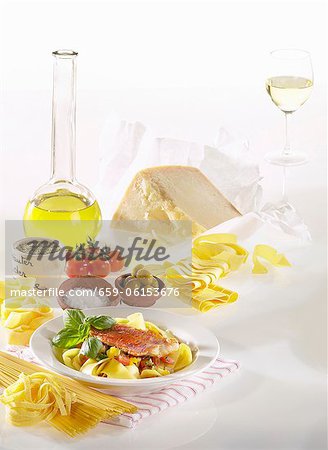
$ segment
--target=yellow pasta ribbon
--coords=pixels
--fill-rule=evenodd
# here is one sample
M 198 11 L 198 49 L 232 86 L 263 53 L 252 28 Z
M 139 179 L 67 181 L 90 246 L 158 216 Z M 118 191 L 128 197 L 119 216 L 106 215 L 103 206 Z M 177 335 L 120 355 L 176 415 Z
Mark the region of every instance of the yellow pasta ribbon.
M 8 278 L 4 281 L 0 281 L 0 292 L 4 296 L 0 295 L 3 300 L 7 298 L 11 298 L 15 296 L 14 295 L 13 291 L 17 290 L 20 291 L 28 291 L 34 288 L 36 280 L 37 279 L 30 277 L 26 277 L 28 278 Z
M 206 312 L 212 309 L 221 305 L 235 302 L 238 298 L 238 293 L 222 287 L 217 285 L 211 284 L 199 295 L 197 293 L 193 294 L 192 301 L 192 306 L 198 309 L 202 312 Z
M 192 297 L 192 306 L 201 311 L 204 312 L 218 306 L 236 301 L 238 297 L 237 293 L 217 285 L 218 280 L 239 269 L 241 265 L 245 263 L 249 253 L 241 246 L 237 244 L 237 236 L 233 234 L 211 234 L 201 236 L 195 239 L 193 243 L 192 254 L 192 260 L 186 259 L 181 260 L 177 264 L 168 266 L 165 272 L 166 280 L 175 287 L 179 288 L 180 295 L 185 299 Z
M 33 297 L 12 297 L 12 290 L 22 291 L 28 291 L 34 287 L 35 279 L 31 278 L 19 278 L 17 279 L 11 279 L 1 282 L 3 286 L 4 299 L 1 303 L 1 323 L 7 331 L 7 336 L 8 344 L 13 345 L 29 345 L 30 338 L 34 331 L 41 325 L 53 317 L 53 310 L 46 303 L 45 299 Z
M 276 249 L 268 245 L 260 244 L 255 246 L 253 254 L 253 265 L 252 274 L 264 274 L 268 272 L 268 268 L 260 261 L 261 258 L 265 260 L 272 265 L 278 267 L 290 267 L 291 265 L 287 259 L 283 254 L 279 254 Z
M 193 242 L 191 262 L 189 258 L 181 259 L 176 264 L 165 262 L 165 266 L 157 264 L 146 266 L 150 271 L 154 270 L 158 276 L 165 278 L 168 284 L 179 289 L 179 293 L 182 299 L 187 301 L 192 297 L 192 306 L 202 312 L 205 312 L 221 305 L 234 302 L 238 297 L 238 293 L 230 290 L 218 285 L 218 281 L 233 272 L 239 270 L 242 265 L 247 261 L 248 255 L 248 251 L 237 243 L 237 236 L 233 234 L 224 233 L 226 234 L 212 234 L 199 236 Z M 267 268 L 258 258 L 262 258 L 277 267 L 290 266 L 290 264 L 284 255 L 279 253 L 273 248 L 267 245 L 257 245 L 254 250 L 253 257 L 253 273 L 260 274 L 267 273 Z
M 76 402 L 76 395 L 67 389 L 51 374 L 41 372 L 37 372 L 30 375 L 21 373 L 17 381 L 12 384 L 5 389 L 0 397 L 0 401 L 6 406 L 6 417 L 9 423 L 15 426 L 27 426 L 34 425 L 42 421 L 51 421 L 56 415 L 66 416 L 70 416 L 72 404 Z
M 176 352 L 170 354 L 169 356 L 174 360 L 174 364 L 173 366 L 174 372 L 182 369 L 187 366 L 191 364 L 193 359 L 192 354 L 190 347 L 186 344 L 184 343 L 180 343 L 179 348 Z

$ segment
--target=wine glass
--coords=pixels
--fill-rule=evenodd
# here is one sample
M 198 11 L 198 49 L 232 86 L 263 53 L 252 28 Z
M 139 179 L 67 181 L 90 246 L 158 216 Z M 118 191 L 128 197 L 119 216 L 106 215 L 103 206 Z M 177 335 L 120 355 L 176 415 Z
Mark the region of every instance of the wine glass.
M 273 102 L 285 115 L 285 146 L 282 152 L 279 153 L 275 152 L 267 154 L 265 158 L 268 162 L 276 165 L 283 166 L 283 176 L 282 197 L 280 201 L 276 203 L 268 203 L 262 208 L 261 213 L 262 218 L 273 225 L 281 229 L 288 234 L 292 234 L 306 241 L 311 240 L 311 235 L 305 223 L 292 204 L 288 201 L 286 187 L 288 167 L 301 165 L 307 162 L 307 155 L 299 152 L 293 152 L 289 143 L 288 128 L 288 124 L 289 116 L 301 107 L 310 96 L 313 88 L 313 73 L 311 59 L 309 52 L 297 49 L 283 49 L 270 52 L 269 76 L 266 81 L 266 89 Z
M 308 159 L 305 153 L 293 152 L 291 149 L 288 132 L 288 124 L 289 116 L 296 111 L 307 101 L 311 94 L 313 87 L 313 72 L 310 53 L 304 50 L 296 49 L 280 49 L 270 52 L 269 76 L 266 81 L 266 89 L 273 102 L 285 115 L 285 146 L 281 153 L 276 152 L 267 154 L 265 159 L 272 164 L 288 167 L 304 164 Z

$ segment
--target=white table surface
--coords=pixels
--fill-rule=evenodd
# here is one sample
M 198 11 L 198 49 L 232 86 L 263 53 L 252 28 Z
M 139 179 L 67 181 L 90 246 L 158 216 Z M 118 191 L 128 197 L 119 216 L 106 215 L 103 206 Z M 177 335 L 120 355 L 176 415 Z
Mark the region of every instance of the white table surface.
M 168 410 L 159 416 L 145 420 L 133 430 L 101 424 L 82 439 L 69 442 L 46 425 L 29 429 L 16 429 L 4 423 L 4 408 L 0 406 L 0 447 L 7 450 L 32 449 L 47 449 L 132 448 L 151 449 L 155 447 L 163 449 L 173 448 L 190 449 L 196 448 L 249 449 L 302 449 L 317 450 L 325 448 L 326 404 L 325 390 L 326 382 L 326 337 L 326 292 L 325 280 L 326 272 L 325 249 L 325 209 L 322 187 L 318 182 L 322 174 L 315 160 L 307 166 L 293 170 L 303 176 L 295 176 L 291 189 L 291 197 L 301 212 L 312 233 L 313 241 L 309 246 L 288 252 L 288 257 L 294 265 L 291 269 L 278 270 L 272 275 L 260 278 L 257 287 L 250 290 L 244 285 L 230 279 L 229 283 L 240 292 L 239 301 L 225 308 L 202 315 L 196 312 L 189 312 L 218 336 L 224 357 L 241 361 L 241 370 L 226 378 L 197 398 L 182 405 Z M 304 177 L 309 178 L 309 182 L 304 184 Z
M 218 77 L 222 75 L 226 82 L 210 87 L 125 87 L 125 77 L 120 87 L 105 88 L 106 70 L 101 37 L 109 30 L 104 22 L 89 33 L 87 9 L 79 7 L 86 17 L 74 27 L 75 38 L 66 42 L 86 47 L 85 57 L 90 57 L 92 46 L 101 45 L 97 50 L 102 59 L 93 61 L 93 69 L 88 72 L 89 82 L 83 77 L 78 95 L 77 170 L 80 178 L 92 187 L 97 182 L 97 169 L 90 170 L 90 154 L 97 161 L 99 135 L 111 109 L 116 109 L 124 118 L 142 121 L 150 125 L 158 136 L 167 136 L 212 143 L 219 125 L 225 125 L 229 131 L 249 138 L 252 152 L 261 165 L 265 201 L 278 199 L 281 185 L 281 169 L 263 163 L 263 156 L 268 151 L 281 148 L 283 137 L 283 118 L 266 97 L 263 85 L 261 58 L 268 49 L 285 45 L 306 47 L 313 51 L 317 84 L 311 98 L 292 120 L 291 129 L 293 146 L 310 154 L 310 163 L 288 171 L 288 188 L 291 202 L 296 206 L 311 230 L 313 241 L 310 245 L 290 251 L 287 255 L 293 264 L 292 268 L 277 271 L 260 279 L 256 287 L 248 290 L 247 284 L 234 285 L 241 295 L 236 304 L 202 315 L 194 311 L 190 313 L 219 337 L 223 357 L 240 360 L 241 366 L 239 372 L 229 376 L 195 399 L 144 421 L 133 430 L 101 424 L 82 439 L 70 442 L 46 425 L 29 429 L 14 428 L 4 423 L 4 408 L 0 406 L 0 448 L 8 450 L 33 449 L 171 449 L 292 450 L 297 449 L 320 450 L 326 447 L 326 195 L 326 122 L 324 68 L 320 65 L 323 57 L 322 32 L 323 9 L 315 2 L 282 5 L 253 3 L 253 14 L 244 20 L 245 11 L 236 15 L 231 1 L 228 19 L 239 18 L 234 33 L 244 38 L 230 44 L 225 38 L 229 30 L 222 16 L 216 28 L 203 26 L 203 33 L 219 32 L 215 45 L 222 43 L 223 61 L 218 47 Z M 50 116 L 50 58 L 45 62 L 45 49 L 67 44 L 54 38 L 59 29 L 66 39 L 71 22 L 66 18 L 60 28 L 60 8 L 37 7 L 44 21 L 41 40 L 37 30 L 39 17 L 36 13 L 25 22 L 25 17 L 34 8 L 28 5 L 17 15 L 14 3 L 9 10 L 9 18 L 20 21 L 17 42 L 11 40 L 7 50 L 6 87 L 3 97 L 5 115 L 4 136 L 5 148 L 1 179 L 3 191 L 1 214 L 3 233 L 3 219 L 20 219 L 27 198 L 47 177 L 49 164 Z M 225 65 L 226 45 L 232 45 L 232 53 L 242 45 L 241 76 L 236 77 L 236 60 L 233 56 Z M 42 47 L 41 58 L 26 51 L 31 44 Z M 197 74 L 203 73 L 206 86 L 206 66 L 202 58 Z M 229 66 L 235 62 L 233 77 L 229 85 Z M 174 11 L 182 21 L 186 14 L 180 9 Z M 188 24 L 187 37 L 198 27 Z M 8 21 L 4 33 L 10 33 L 13 28 Z M 180 37 L 176 23 L 170 31 Z M 75 11 L 74 1 L 68 8 L 71 13 Z M 178 65 L 179 83 L 184 80 Z M 167 45 L 174 52 L 173 38 Z M 81 73 L 88 65 L 82 62 Z M 93 82 L 98 73 L 99 84 Z M 19 51 L 21 59 L 16 56 L 15 50 Z M 196 51 L 205 47 L 203 42 Z M 40 84 L 43 90 L 35 90 Z M 190 54 L 188 61 L 192 70 Z

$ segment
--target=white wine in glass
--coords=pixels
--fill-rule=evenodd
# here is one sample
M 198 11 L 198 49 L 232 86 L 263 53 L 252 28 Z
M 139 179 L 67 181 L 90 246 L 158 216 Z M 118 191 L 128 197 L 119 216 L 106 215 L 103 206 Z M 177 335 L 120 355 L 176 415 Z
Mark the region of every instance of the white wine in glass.
M 310 55 L 307 51 L 295 49 L 281 49 L 270 52 L 270 74 L 266 81 L 266 89 L 273 102 L 285 115 L 285 146 L 282 152 L 278 153 L 271 153 L 266 155 L 266 160 L 271 163 L 283 166 L 293 166 L 302 164 L 307 161 L 307 156 L 303 153 L 296 153 L 291 150 L 288 133 L 288 120 L 289 116 L 300 108 L 307 100 L 311 94 L 313 86 L 313 73 L 311 59 Z

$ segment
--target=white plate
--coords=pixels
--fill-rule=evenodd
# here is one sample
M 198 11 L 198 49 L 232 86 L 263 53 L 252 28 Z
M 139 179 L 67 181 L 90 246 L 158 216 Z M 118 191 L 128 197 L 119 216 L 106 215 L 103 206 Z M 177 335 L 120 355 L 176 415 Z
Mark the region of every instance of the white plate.
M 47 322 L 37 329 L 32 336 L 30 343 L 31 350 L 40 363 L 58 373 L 68 376 L 95 388 L 121 396 L 126 396 L 158 390 L 178 380 L 192 376 L 204 370 L 212 364 L 219 354 L 219 344 L 215 335 L 210 331 L 198 325 L 195 319 L 176 314 L 166 312 L 156 309 L 141 309 L 145 320 L 150 321 L 163 329 L 168 329 L 180 340 L 190 345 L 194 355 L 194 360 L 189 366 L 173 374 L 161 377 L 135 380 L 116 379 L 99 377 L 84 374 L 66 366 L 56 359 L 52 349 L 51 340 L 57 332 L 63 328 L 63 317 L 58 317 Z M 139 308 L 123 307 L 101 307 L 84 310 L 86 315 L 107 315 L 115 317 L 125 317 L 135 312 L 140 312 Z

